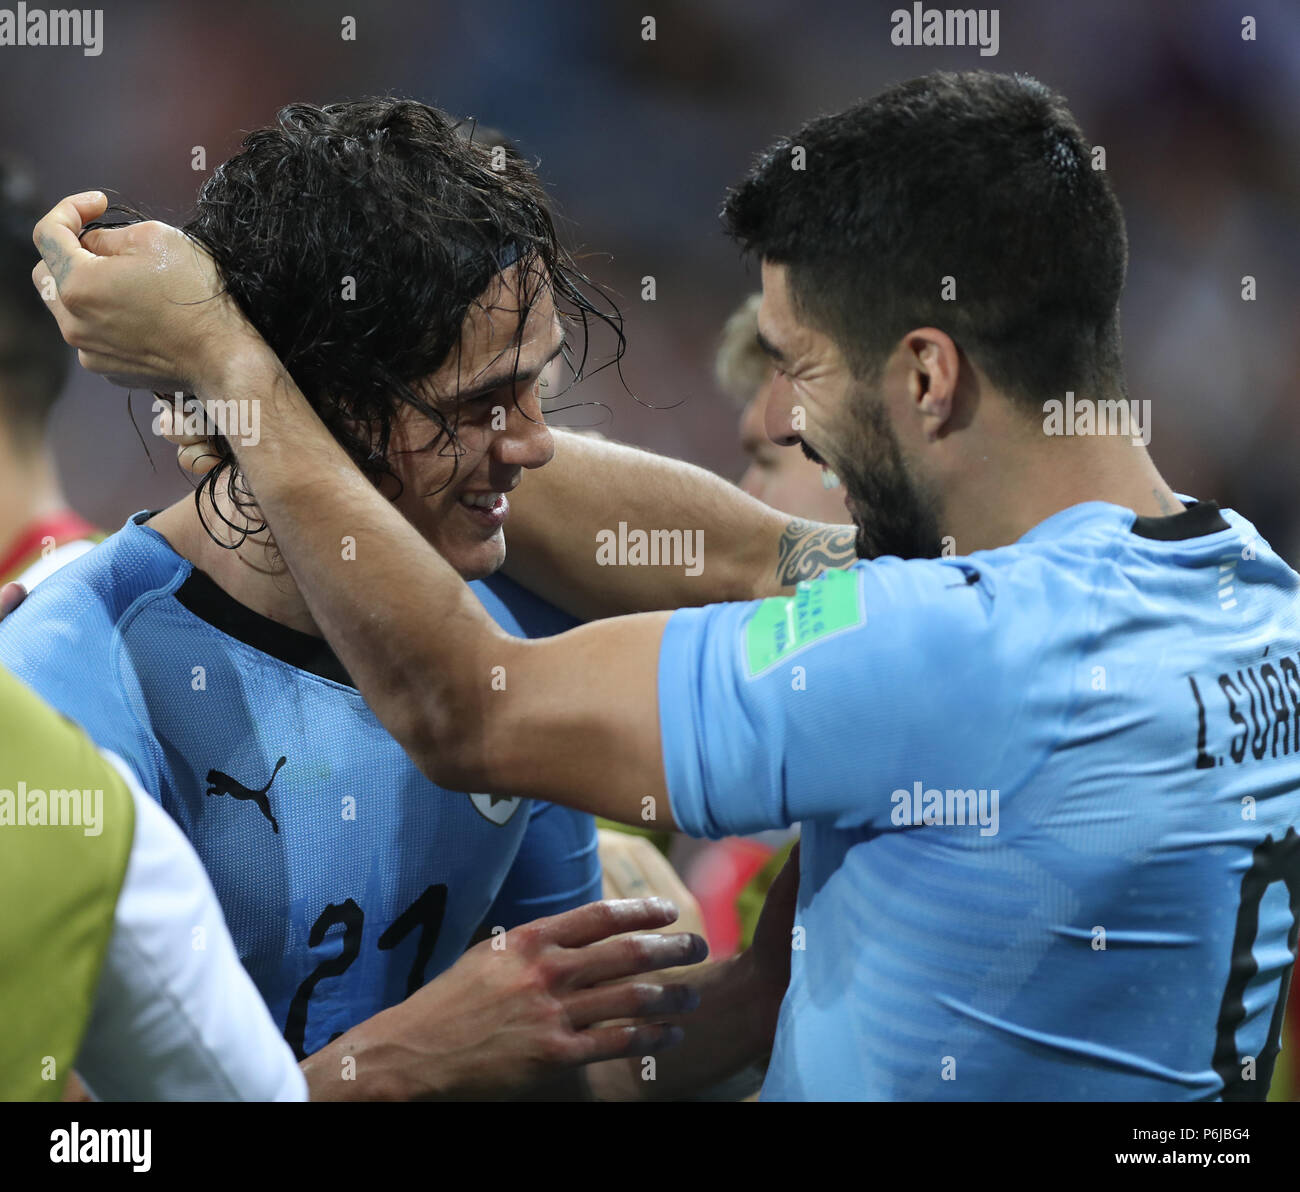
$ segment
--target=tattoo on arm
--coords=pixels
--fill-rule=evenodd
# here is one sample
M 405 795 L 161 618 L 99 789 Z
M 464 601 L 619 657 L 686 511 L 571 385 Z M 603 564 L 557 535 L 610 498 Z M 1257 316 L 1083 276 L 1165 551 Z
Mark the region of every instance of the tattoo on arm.
M 777 583 L 783 587 L 792 586 L 800 581 L 813 578 L 826 570 L 846 567 L 857 560 L 855 527 L 828 525 L 794 518 L 787 525 L 779 541 L 776 574 Z

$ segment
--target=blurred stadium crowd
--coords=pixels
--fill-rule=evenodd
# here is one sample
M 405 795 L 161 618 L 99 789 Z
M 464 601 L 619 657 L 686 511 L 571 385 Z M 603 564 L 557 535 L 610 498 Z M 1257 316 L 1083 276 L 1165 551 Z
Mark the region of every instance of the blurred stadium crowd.
M 1277 3 L 1259 7 L 1260 40 L 1243 44 L 1236 14 L 1223 4 L 1103 2 L 1080 14 L 1054 4 L 1002 4 L 1002 50 L 995 61 L 971 62 L 971 51 L 898 49 L 887 38 L 890 5 L 822 0 L 814 20 L 793 20 L 791 6 L 770 0 L 673 0 L 655 5 L 657 53 L 644 52 L 638 7 L 623 3 L 556 5 L 507 0 L 488 6 L 371 4 L 359 15 L 356 41 L 340 38 L 336 16 L 306 4 L 275 1 L 224 6 L 119 4 L 106 14 L 104 54 L 86 59 L 67 50 L 8 56 L 0 85 L 0 156 L 25 168 L 46 199 L 94 185 L 167 221 L 180 221 L 208 170 L 285 103 L 404 93 L 503 130 L 539 168 L 586 272 L 617 296 L 629 345 L 622 365 L 586 380 L 556 424 L 586 427 L 712 468 L 778 508 L 817 520 L 845 520 L 838 495 L 823 492 L 817 467 L 764 441 L 760 415 L 767 364 L 752 346 L 756 277 L 739 263 L 715 216 L 723 192 L 774 134 L 924 69 L 978 65 L 1031 72 L 1065 93 L 1106 160 L 1127 217 L 1131 259 L 1124 315 L 1130 397 L 1152 401 L 1152 457 L 1178 489 L 1241 510 L 1294 566 L 1300 558 L 1300 514 L 1291 462 L 1300 447 L 1300 423 L 1289 403 L 1299 379 L 1300 139 L 1300 12 Z M 102 381 L 73 370 L 47 429 L 68 505 L 110 533 L 136 510 L 161 507 L 184 489 L 167 447 L 151 442 L 152 462 L 121 403 L 103 400 Z M 716 956 L 731 953 L 753 925 L 733 909 L 741 886 L 774 873 L 785 839 L 680 848 L 671 855 L 699 900 Z M 148 396 L 138 394 L 133 417 L 147 428 Z M 1240 296 L 1245 277 L 1255 279 L 1254 300 Z
M 720 232 L 716 213 L 723 193 L 775 134 L 923 70 L 974 66 L 1031 72 L 1065 93 L 1094 143 L 1101 145 L 1128 221 L 1131 263 L 1124 312 L 1130 396 L 1153 401 L 1153 460 L 1183 490 L 1240 509 L 1291 562 L 1300 557 L 1300 523 L 1292 480 L 1300 426 L 1290 402 L 1300 374 L 1296 279 L 1300 274 L 1300 131 L 1300 11 L 1278 0 L 1254 6 L 1258 40 L 1243 43 L 1237 7 L 1213 2 L 1002 4 L 1000 54 L 982 60 L 975 50 L 895 47 L 888 40 L 890 3 L 825 0 L 810 9 L 773 0 L 668 0 L 656 4 L 656 50 L 644 52 L 640 7 L 626 3 L 366 4 L 353 42 L 341 39 L 338 14 L 304 2 L 263 1 L 222 5 L 118 3 L 106 13 L 103 54 L 85 58 L 75 48 L 8 52 L 0 82 L 0 152 L 30 162 L 49 197 L 97 185 L 165 220 L 184 217 L 205 174 L 191 167 L 199 145 L 209 167 L 231 155 L 245 130 L 266 124 L 283 103 L 402 93 L 500 127 L 536 162 L 590 274 L 618 294 L 630 341 L 623 368 L 633 402 L 611 369 L 588 380 L 574 400 L 605 403 L 559 418 L 738 476 L 742 467 L 733 412 L 712 386 L 712 356 L 726 315 L 756 283 Z M 97 524 L 114 529 L 134 510 L 173 499 L 181 483 L 169 458 L 148 462 L 122 406 L 99 395 L 100 380 L 75 374 L 51 425 L 55 450 L 73 506 Z M 1239 297 L 1246 274 L 1257 279 L 1256 301 Z M 645 277 L 655 278 L 655 301 L 641 299 Z M 136 396 L 137 421 L 149 407 Z

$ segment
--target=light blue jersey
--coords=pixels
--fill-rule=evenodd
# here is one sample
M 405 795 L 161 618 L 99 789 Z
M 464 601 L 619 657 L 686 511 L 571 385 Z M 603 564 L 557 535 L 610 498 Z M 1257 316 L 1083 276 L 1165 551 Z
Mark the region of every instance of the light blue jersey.
M 1300 884 L 1300 579 L 1240 516 L 1203 502 L 1172 518 L 1148 519 L 1102 501 L 1063 510 L 1005 548 L 944 560 L 876 560 L 801 586 L 794 598 L 678 611 L 665 629 L 659 672 L 663 751 L 674 817 L 692 835 L 742 834 L 803 822 L 802 866 L 791 975 L 764 1099 L 1134 1100 L 1263 1099 L 1271 1075 L 1296 944 Z
M 479 926 L 508 928 L 601 898 L 601 877 L 593 817 L 546 803 L 445 791 L 424 778 L 371 713 L 326 642 L 268 620 L 237 603 L 144 523 L 142 513 L 96 549 L 44 581 L 0 628 L 0 661 L 97 741 L 124 758 L 191 840 L 211 879 L 242 961 L 298 1056 L 312 1053 L 352 1026 L 403 999 L 458 960 Z M 471 586 L 500 626 L 516 635 L 541 636 L 571 627 L 573 620 L 501 577 Z

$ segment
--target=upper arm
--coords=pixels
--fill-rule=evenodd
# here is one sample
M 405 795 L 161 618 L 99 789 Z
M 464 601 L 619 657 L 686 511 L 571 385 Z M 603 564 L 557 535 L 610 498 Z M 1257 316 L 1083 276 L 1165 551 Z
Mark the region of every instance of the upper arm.
M 134 710 L 126 686 L 128 675 L 113 636 L 113 624 L 102 605 L 93 601 L 71 612 L 67 598 L 57 599 L 55 591 L 62 577 L 58 576 L 37 588 L 0 627 L 0 663 L 64 716 L 78 724 L 97 745 L 127 760 L 154 798 L 161 798 L 163 785 L 156 755 L 157 745 Z
M 985 615 L 984 596 L 966 584 L 959 571 L 936 563 L 892 562 L 833 572 L 800 588 L 795 596 L 676 613 L 662 637 L 659 696 L 666 785 L 676 823 L 688 834 L 715 837 L 779 828 L 808 819 L 839 829 L 890 826 L 895 791 L 941 777 L 946 760 L 936 745 L 953 743 L 953 756 L 971 756 L 963 734 L 982 717 L 969 707 L 973 679 L 989 672 L 979 648 Z
M 499 792 L 550 800 L 616 820 L 667 829 L 673 828 L 666 800 L 659 734 L 658 689 L 659 644 L 669 614 L 651 613 L 592 622 L 555 637 L 530 642 L 498 635 L 484 660 L 483 673 L 496 672 L 500 681 L 474 708 L 463 710 L 473 721 L 474 757 L 460 759 L 455 787 L 469 781 Z
M 893 792 L 926 777 L 916 771 L 936 754 L 936 724 L 971 757 L 967 733 L 987 733 L 992 699 L 980 677 L 991 672 L 988 593 L 968 584 L 962 571 L 943 562 L 890 560 L 827 573 L 792 596 L 598 621 L 542 642 L 498 638 L 481 670 L 498 661 L 503 690 L 462 711 L 466 744 L 446 785 L 544 798 L 625 822 L 710 836 L 750 833 L 818 818 L 843 828 L 888 822 Z

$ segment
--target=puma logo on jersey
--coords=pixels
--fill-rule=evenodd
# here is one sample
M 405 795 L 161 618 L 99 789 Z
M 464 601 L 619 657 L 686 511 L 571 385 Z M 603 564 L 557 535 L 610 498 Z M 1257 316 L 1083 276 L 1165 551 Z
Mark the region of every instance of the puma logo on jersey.
M 254 802 L 269 821 L 275 833 L 279 832 L 278 823 L 271 810 L 268 792 L 280 769 L 285 765 L 287 758 L 282 756 L 276 763 L 271 776 L 265 786 L 258 790 L 252 790 L 225 773 L 215 769 L 209 769 L 206 779 L 208 785 L 205 795 L 228 795 L 237 800 L 248 800 Z

